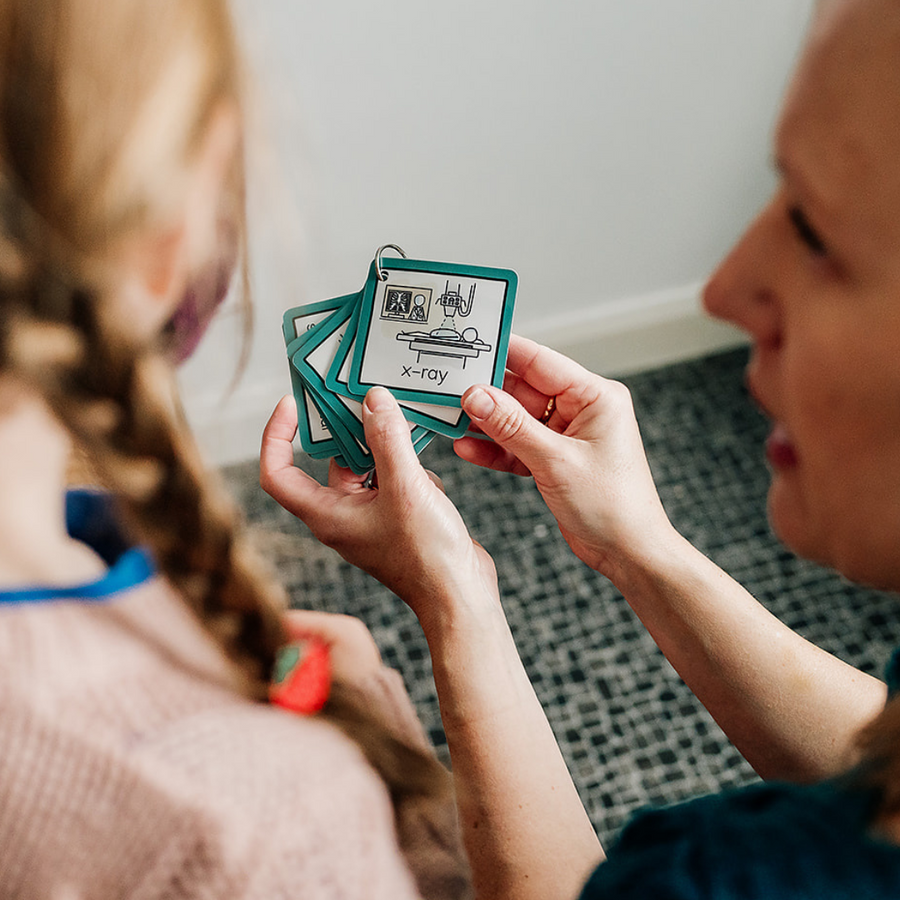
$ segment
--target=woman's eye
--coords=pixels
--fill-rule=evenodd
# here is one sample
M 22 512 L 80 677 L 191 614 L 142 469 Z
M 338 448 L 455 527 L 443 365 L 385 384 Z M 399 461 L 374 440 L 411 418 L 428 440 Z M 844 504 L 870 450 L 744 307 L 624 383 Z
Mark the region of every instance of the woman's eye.
M 799 238 L 815 256 L 825 256 L 828 252 L 827 247 L 809 222 L 802 210 L 798 207 L 791 207 L 788 212 L 790 220 Z

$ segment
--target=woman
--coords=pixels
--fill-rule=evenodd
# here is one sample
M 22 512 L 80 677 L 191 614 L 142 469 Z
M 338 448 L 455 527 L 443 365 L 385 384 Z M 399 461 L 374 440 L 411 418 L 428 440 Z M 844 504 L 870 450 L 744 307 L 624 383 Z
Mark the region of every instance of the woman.
M 768 784 L 638 817 L 584 886 L 584 897 L 646 898 L 897 897 L 900 890 L 900 700 L 885 704 L 885 687 L 809 644 L 782 625 L 671 528 L 652 484 L 626 390 L 529 341 L 512 341 L 505 390 L 475 386 L 463 399 L 463 408 L 496 445 L 463 438 L 456 452 L 475 463 L 533 476 L 575 554 L 616 583 L 673 664 Z M 774 147 L 780 183 L 772 199 L 711 280 L 704 296 L 707 310 L 744 328 L 753 343 L 747 383 L 774 423 L 766 451 L 773 470 L 768 510 L 778 535 L 794 550 L 873 586 L 900 591 L 900 216 L 900 7 L 892 0 L 822 0 L 785 103 Z M 317 487 L 289 467 L 290 404 L 279 406 L 269 426 L 263 454 L 264 485 L 321 537 L 394 589 L 418 614 L 434 657 L 436 681 L 460 794 L 460 813 L 479 896 L 575 898 L 600 855 L 519 665 L 498 604 L 489 560 L 468 538 L 452 508 L 414 464 L 396 407 L 381 390 L 366 400 L 369 434 L 379 473 L 379 491 L 364 494 L 345 473 L 335 472 L 331 488 Z M 393 516 L 392 545 L 420 564 L 410 575 L 380 543 L 376 524 Z

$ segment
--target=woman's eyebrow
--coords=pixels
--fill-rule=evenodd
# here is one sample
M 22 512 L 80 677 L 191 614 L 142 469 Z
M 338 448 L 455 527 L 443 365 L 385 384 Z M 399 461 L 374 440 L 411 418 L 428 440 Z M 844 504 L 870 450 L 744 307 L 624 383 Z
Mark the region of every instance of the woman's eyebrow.
M 783 178 L 787 178 L 793 180 L 797 180 L 796 175 L 796 171 L 792 165 L 788 162 L 782 154 L 776 153 L 770 158 L 770 165 L 774 173 Z
M 802 196 L 804 205 L 814 207 L 820 210 L 824 205 L 824 199 L 819 191 L 815 190 L 813 186 L 805 175 L 790 161 L 782 153 L 776 153 L 771 159 L 771 166 L 774 172 L 782 179 L 789 182 L 791 186 L 797 189 Z

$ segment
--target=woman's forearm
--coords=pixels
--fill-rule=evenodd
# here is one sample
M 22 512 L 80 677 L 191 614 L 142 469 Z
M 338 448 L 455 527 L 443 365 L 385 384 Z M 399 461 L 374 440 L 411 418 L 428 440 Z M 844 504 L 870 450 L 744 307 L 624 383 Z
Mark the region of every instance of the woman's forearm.
M 714 717 L 740 752 L 763 778 L 811 781 L 834 774 L 852 762 L 853 738 L 885 705 L 886 686 L 805 640 L 778 620 L 729 576 L 675 532 L 638 553 L 622 556 L 608 573 L 682 678 Z
M 575 898 L 590 872 L 602 858 L 601 848 L 571 778 L 552 731 L 521 662 L 502 610 L 497 603 L 489 612 L 466 605 L 426 628 L 443 722 L 452 760 L 462 832 L 470 860 L 478 900 L 539 900 Z M 446 610 L 453 607 L 452 601 L 442 605 Z

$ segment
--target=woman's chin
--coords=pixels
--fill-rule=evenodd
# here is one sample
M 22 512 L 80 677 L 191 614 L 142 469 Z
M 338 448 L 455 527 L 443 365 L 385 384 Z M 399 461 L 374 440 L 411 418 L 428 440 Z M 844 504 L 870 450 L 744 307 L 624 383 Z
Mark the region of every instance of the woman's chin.
M 836 522 L 819 513 L 815 514 L 801 503 L 796 493 L 783 477 L 776 475 L 771 484 L 768 497 L 768 518 L 772 530 L 781 543 L 797 556 L 834 571 L 853 583 L 871 588 L 896 592 L 900 591 L 900 560 L 886 547 L 880 549 L 878 539 L 865 532 L 865 527 L 850 527 L 846 518 Z
M 787 483 L 788 479 L 777 471 L 773 476 L 767 499 L 767 511 L 770 527 L 780 542 L 798 556 L 823 563 L 822 557 L 825 550 L 812 532 L 810 516 L 804 512 L 804 506 L 801 502 L 793 485 Z

